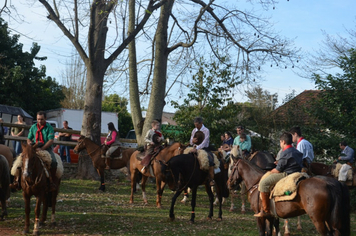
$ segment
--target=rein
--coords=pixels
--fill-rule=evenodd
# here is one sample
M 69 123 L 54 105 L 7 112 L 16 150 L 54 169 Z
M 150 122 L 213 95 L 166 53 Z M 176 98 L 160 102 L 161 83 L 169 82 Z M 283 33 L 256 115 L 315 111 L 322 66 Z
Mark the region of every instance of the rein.
M 248 189 L 243 193 L 240 194 L 243 195 L 250 191 L 251 189 L 253 190 L 249 193 L 251 194 L 257 189 L 259 184 L 259 180 Z M 233 168 L 236 169 L 237 169 L 237 167 L 239 163 L 241 160 L 240 158 L 234 165 Z M 230 179 L 233 175 L 231 173 Z M 231 180 L 230 181 L 231 183 Z

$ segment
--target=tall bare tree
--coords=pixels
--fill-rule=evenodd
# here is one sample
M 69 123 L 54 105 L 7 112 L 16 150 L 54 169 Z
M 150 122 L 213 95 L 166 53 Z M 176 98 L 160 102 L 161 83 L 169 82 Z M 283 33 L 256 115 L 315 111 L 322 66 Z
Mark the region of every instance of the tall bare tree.
M 174 57 L 173 52 L 179 52 L 181 56 L 175 56 L 182 60 L 188 61 L 200 54 L 211 54 L 218 58 L 228 58 L 229 63 L 233 63 L 234 78 L 238 77 L 245 83 L 253 82 L 262 70 L 264 65 L 286 68 L 297 63 L 299 49 L 295 49 L 290 41 L 274 33 L 270 23 L 267 19 L 255 14 L 253 10 L 247 11 L 237 8 L 237 3 L 231 2 L 224 6 L 218 1 L 211 0 L 207 1 L 199 0 L 179 1 L 167 0 L 167 3 L 161 6 L 159 18 L 153 40 L 152 56 L 153 70 L 152 80 L 149 74 L 146 84 L 150 87 L 144 89 L 150 93 L 148 108 L 145 123 L 141 125 L 139 100 L 130 100 L 133 120 L 137 136 L 140 140 L 149 128 L 151 120 L 161 118 L 163 109 L 165 105 L 167 81 L 167 70 L 169 61 Z M 261 1 L 248 1 L 254 3 L 261 3 L 262 8 L 273 7 L 277 2 L 273 0 Z M 130 83 L 131 91 L 137 90 L 138 82 Z M 185 83 L 189 85 L 189 80 Z M 204 42 L 199 44 L 196 42 Z

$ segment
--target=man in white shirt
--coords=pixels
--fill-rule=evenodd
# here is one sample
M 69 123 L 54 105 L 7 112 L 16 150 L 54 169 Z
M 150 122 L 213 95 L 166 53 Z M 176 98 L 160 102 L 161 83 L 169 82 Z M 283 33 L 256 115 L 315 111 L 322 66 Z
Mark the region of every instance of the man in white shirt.
M 293 127 L 289 132 L 291 133 L 293 138 L 293 142 L 296 143 L 296 148 L 299 152 L 303 153 L 303 164 L 306 160 L 307 164 L 309 164 L 313 161 L 314 157 L 313 145 L 308 141 L 302 137 L 301 131 L 300 127 Z
M 200 117 L 195 117 L 194 122 L 195 127 L 193 130 L 191 134 L 190 143 L 193 147 L 193 148 L 190 153 L 196 153 L 197 151 L 198 150 L 203 149 L 208 152 L 209 164 L 209 174 L 210 184 L 212 187 L 215 183 L 214 182 L 214 165 L 215 165 L 212 153 L 209 149 L 209 141 L 210 133 L 209 129 L 205 127 L 203 123 L 203 119 Z M 199 144 L 197 145 L 195 144 L 199 142 L 196 140 L 195 134 L 198 130 L 204 133 L 204 140 Z

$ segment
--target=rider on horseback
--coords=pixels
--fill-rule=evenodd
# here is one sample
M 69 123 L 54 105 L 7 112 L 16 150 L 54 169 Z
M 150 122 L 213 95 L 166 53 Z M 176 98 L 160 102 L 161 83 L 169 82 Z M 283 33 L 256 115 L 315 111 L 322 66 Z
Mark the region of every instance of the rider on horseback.
M 37 144 L 37 150 L 44 150 L 48 151 L 51 156 L 52 161 L 51 164 L 49 180 L 51 185 L 49 187 L 50 191 L 56 191 L 56 187 L 53 181 L 54 178 L 56 178 L 57 165 L 58 165 L 53 151 L 54 133 L 53 127 L 48 123 L 46 121 L 46 113 L 43 111 L 38 111 L 37 114 L 37 123 L 32 125 L 29 131 L 28 137 L 27 141 L 28 145 Z M 18 179 L 15 179 L 13 184 L 9 186 L 14 189 L 19 188 L 19 184 Z
M 151 123 L 152 128 L 146 133 L 145 140 L 145 144 L 146 154 L 144 158 L 142 159 L 141 163 L 144 167 L 140 171 L 145 174 L 147 171 L 147 167 L 149 166 L 151 159 L 156 152 L 157 152 L 156 148 L 159 147 L 164 139 L 163 135 L 159 130 L 160 126 L 160 122 L 154 119 Z
M 201 149 L 205 150 L 208 154 L 209 164 L 209 173 L 210 185 L 213 186 L 215 185 L 214 178 L 214 166 L 215 166 L 213 154 L 211 152 L 209 148 L 209 139 L 210 133 L 209 129 L 204 126 L 203 123 L 203 119 L 200 117 L 196 117 L 194 120 L 195 130 L 194 128 L 191 134 L 190 143 L 193 147 L 193 149 L 189 152 L 193 153 L 197 153 L 197 150 Z M 196 138 L 195 134 L 199 131 L 201 131 L 204 135 L 203 141 L 199 141 L 197 136 Z
M 111 161 L 110 158 L 112 158 L 111 155 L 121 146 L 121 142 L 119 140 L 119 136 L 118 132 L 115 128 L 114 124 L 111 122 L 109 122 L 108 125 L 108 130 L 110 131 L 105 140 L 104 144 L 108 146 L 109 148 L 103 156 L 104 159 L 105 157 L 105 162 L 106 166 L 105 169 L 109 170 Z
M 253 215 L 256 217 L 271 217 L 270 210 L 270 201 L 269 197 L 270 193 L 270 188 L 276 184 L 280 180 L 288 175 L 296 172 L 300 172 L 302 167 L 302 160 L 303 154 L 297 150 L 292 146 L 292 134 L 285 132 L 280 136 L 280 146 L 283 151 L 281 152 L 281 156 L 277 164 L 276 168 L 272 169 L 270 175 L 262 179 L 259 184 L 258 190 L 260 191 L 260 195 L 262 203 L 262 207 L 260 213 Z

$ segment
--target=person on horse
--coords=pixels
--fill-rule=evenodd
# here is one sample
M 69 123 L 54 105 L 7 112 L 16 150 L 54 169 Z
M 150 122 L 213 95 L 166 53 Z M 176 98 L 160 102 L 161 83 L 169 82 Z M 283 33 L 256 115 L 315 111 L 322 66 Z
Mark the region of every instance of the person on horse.
M 205 127 L 203 123 L 203 119 L 200 117 L 196 117 L 194 120 L 194 125 L 195 127 L 191 133 L 190 144 L 194 148 L 189 152 L 193 153 L 197 153 L 197 150 L 203 149 L 204 150 L 208 153 L 209 163 L 209 175 L 210 185 L 213 186 L 215 185 L 214 178 L 214 165 L 215 167 L 214 159 L 213 155 L 209 148 L 209 141 L 210 133 L 209 129 Z M 197 132 L 200 131 L 204 134 L 204 138 L 203 141 L 198 144 L 196 143 L 199 143 L 198 137 L 195 136 L 196 132 Z
M 284 132 L 280 137 L 280 146 L 282 150 L 279 161 L 278 160 L 277 166 L 273 169 L 271 171 L 272 174 L 261 180 L 258 188 L 260 192 L 260 196 L 262 203 L 261 211 L 253 216 L 258 217 L 268 217 L 272 216 L 270 213 L 270 201 L 269 197 L 270 193 L 270 188 L 276 184 L 280 180 L 288 175 L 296 172 L 300 172 L 302 168 L 302 160 L 303 154 L 296 149 L 292 145 L 292 136 L 289 132 Z
M 339 173 L 347 173 L 349 169 L 350 169 L 353 167 L 354 159 L 354 150 L 350 147 L 348 146 L 346 141 L 341 141 L 339 144 L 340 148 L 342 151 L 340 157 L 333 163 L 338 163 L 342 164 Z M 339 174 L 338 179 L 338 181 L 346 181 L 346 176 L 342 174 Z
M 108 124 L 108 128 L 109 132 L 104 142 L 104 144 L 108 146 L 109 148 L 106 152 L 106 153 L 101 157 L 106 159 L 105 160 L 106 165 L 105 169 L 109 170 L 112 156 L 111 155 L 121 146 L 121 142 L 119 140 L 119 134 L 114 125 L 112 122 L 109 122 Z
M 309 164 L 313 161 L 314 157 L 313 145 L 308 141 L 302 137 L 302 135 L 300 127 L 293 127 L 289 132 L 291 133 L 293 138 L 293 142 L 296 143 L 296 148 L 299 152 L 303 153 L 303 166 L 308 169 Z
M 252 147 L 251 141 L 251 137 L 248 135 L 247 134 L 244 143 L 241 142 L 240 136 L 243 134 L 244 134 L 245 129 L 244 128 L 242 125 L 238 125 L 236 129 L 238 135 L 235 138 L 233 144 L 233 146 L 239 146 L 240 149 L 245 151 L 243 153 L 249 154 L 251 151 L 251 145 Z M 244 156 L 246 156 L 245 154 Z
M 140 171 L 144 174 L 146 173 L 151 160 L 154 154 L 158 152 L 157 147 L 160 147 L 164 138 L 163 134 L 160 131 L 160 122 L 154 119 L 151 123 L 151 129 L 147 131 L 145 138 L 145 147 L 146 153 L 145 151 L 145 156 L 140 163 L 144 166 L 143 167 Z
M 53 181 L 54 178 L 56 178 L 57 164 L 56 158 L 53 151 L 54 133 L 53 127 L 48 123 L 46 121 L 46 113 L 43 111 L 39 111 L 36 118 L 38 123 L 32 125 L 30 129 L 28 134 L 27 141 L 28 145 L 32 145 L 37 144 L 36 151 L 43 150 L 48 151 L 51 156 L 52 161 L 51 164 L 49 180 L 50 180 L 50 191 L 56 191 L 56 187 Z M 19 188 L 19 183 L 17 179 L 16 179 L 13 185 L 12 183 L 11 186 L 13 188 Z

